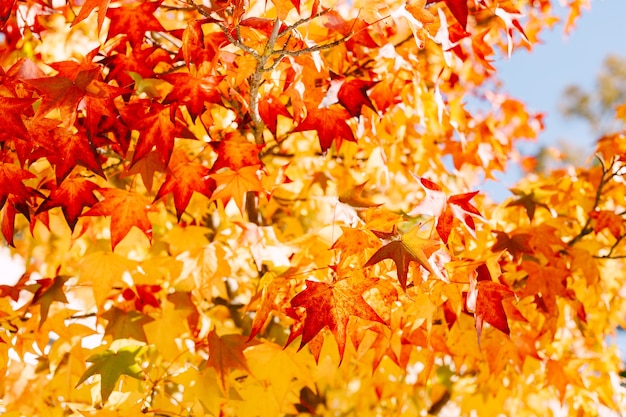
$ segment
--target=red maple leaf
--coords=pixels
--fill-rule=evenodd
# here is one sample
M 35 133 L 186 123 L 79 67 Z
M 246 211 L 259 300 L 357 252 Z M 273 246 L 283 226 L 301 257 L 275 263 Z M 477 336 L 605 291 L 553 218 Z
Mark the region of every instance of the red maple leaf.
M 224 77 L 207 75 L 194 76 L 188 73 L 174 73 L 161 75 L 160 77 L 175 87 L 163 100 L 163 104 L 168 104 L 175 103 L 179 105 L 185 105 L 194 122 L 196 117 L 205 111 L 205 102 L 214 103 L 222 103 L 222 94 L 217 90 L 218 85 Z
M 259 113 L 263 121 L 272 134 L 276 137 L 277 124 L 279 115 L 289 118 L 292 118 L 286 107 L 280 100 L 280 99 L 273 95 L 266 96 L 259 103 Z
M 8 196 L 12 195 L 19 201 L 25 201 L 30 197 L 31 192 L 27 186 L 22 182 L 35 177 L 32 173 L 17 166 L 12 163 L 0 162 L 0 209 L 3 207 L 7 200 Z
M 30 223 L 31 219 L 30 211 L 31 211 L 32 202 L 27 200 L 23 200 L 15 195 L 10 195 L 4 201 L 0 201 L 4 206 L 4 212 L 1 225 L 2 233 L 6 240 L 8 245 L 14 247 L 14 227 L 16 214 L 19 213 L 23 214 Z M 30 187 L 26 187 L 27 191 L 30 195 L 35 195 L 36 191 Z M 32 231 L 32 222 L 31 224 L 31 233 Z
M 105 199 L 97 203 L 88 211 L 82 216 L 111 216 L 111 239 L 112 249 L 114 250 L 118 243 L 129 233 L 130 229 L 134 226 L 138 228 L 152 241 L 152 226 L 147 214 L 152 209 L 146 197 L 138 193 L 112 188 L 101 188 L 97 190 Z
M 327 108 L 312 108 L 308 109 L 306 117 L 294 130 L 294 132 L 299 132 L 311 130 L 317 131 L 320 145 L 323 152 L 326 152 L 334 142 L 338 150 L 344 140 L 356 142 L 352 129 L 345 121 L 351 118 L 350 113 L 341 107 L 332 106 Z
M 115 80 L 117 85 L 129 88 L 135 83 L 130 74 L 134 73 L 138 74 L 141 78 L 156 78 L 154 67 L 160 63 L 167 63 L 171 62 L 171 58 L 169 54 L 162 49 L 153 46 L 145 45 L 138 46 L 128 51 L 122 41 L 115 52 L 101 60 L 102 65 L 103 64 L 110 70 L 104 80 L 108 82 Z
M 362 106 L 366 106 L 369 107 L 376 112 L 376 109 L 367 94 L 367 91 L 377 84 L 376 82 L 357 79 L 347 81 L 342 84 L 337 95 L 339 103 L 343 105 L 353 117 L 358 117 L 361 113 Z
M 174 198 L 174 202 L 179 222 L 182 215 L 189 203 L 192 196 L 193 192 L 197 192 L 210 198 L 212 193 L 215 188 L 215 183 L 209 176 L 210 172 L 209 168 L 198 163 L 190 161 L 183 152 L 175 152 L 169 164 L 165 181 L 160 188 L 155 198 L 155 202 L 171 192 Z
M 187 26 L 184 30 L 181 37 L 182 44 L 181 51 L 184 60 L 188 67 L 192 64 L 199 66 L 202 62 L 212 61 L 220 45 L 226 41 L 226 35 L 221 31 L 208 34 L 204 34 L 202 27 L 203 24 L 217 22 L 211 18 L 206 18 L 202 19 L 189 21 Z
M 79 217 L 85 207 L 90 207 L 99 202 L 93 192 L 98 189 L 98 185 L 82 177 L 72 177 L 64 180 L 57 188 L 52 191 L 48 197 L 37 209 L 36 214 L 41 213 L 55 207 L 61 207 L 65 218 L 71 230 L 73 231 Z
M 372 307 L 362 297 L 363 293 L 374 286 L 378 279 L 374 278 L 362 279 L 346 278 L 331 284 L 306 280 L 306 289 L 298 294 L 291 301 L 292 308 L 303 307 L 307 310 L 303 328 L 300 349 L 312 340 L 324 327 L 328 327 L 338 344 L 340 358 L 343 358 L 346 343 L 348 322 L 352 316 L 367 320 L 384 323 Z
M 133 46 L 137 46 L 141 44 L 147 31 L 151 31 L 164 32 L 165 30 L 154 14 L 156 10 L 161 4 L 163 0 L 159 0 L 155 2 L 139 2 L 125 5 L 121 7 L 113 8 L 109 8 L 105 15 L 111 19 L 111 24 L 108 31 L 107 40 L 108 40 L 119 34 L 126 35 L 129 43 Z
M 3 29 L 6 24 L 6 23 L 11 15 L 13 8 L 16 2 L 16 0 L 5 0 L 0 3 L 0 30 Z
M 106 177 L 98 160 L 98 156 L 95 148 L 83 129 L 80 129 L 74 133 L 72 131 L 62 128 L 55 128 L 52 130 L 44 131 L 45 125 L 41 127 L 35 125 L 31 129 L 38 130 L 38 134 L 33 134 L 35 142 L 40 146 L 46 149 L 45 156 L 51 164 L 55 166 L 55 172 L 58 183 L 62 182 L 70 173 L 78 163 L 104 178 Z M 41 152 L 36 152 L 33 156 L 39 156 Z
M 143 101 L 126 107 L 124 115 L 125 119 L 132 128 L 139 131 L 139 136 L 132 160 L 131 166 L 144 157 L 155 147 L 159 154 L 164 165 L 168 165 L 171 154 L 173 150 L 176 137 L 181 137 L 195 139 L 192 133 L 188 130 L 183 122 L 173 115 L 174 110 L 171 106 L 167 106 L 157 103 L 152 103 L 150 107 L 146 107 L 147 103 Z
M 473 217 L 483 218 L 480 213 L 470 202 L 473 197 L 478 194 L 478 191 L 455 195 L 447 197 L 440 186 L 430 180 L 413 175 L 424 189 L 426 194 L 425 199 L 412 210 L 408 214 L 412 216 L 423 214 L 429 215 L 437 218 L 437 223 L 436 228 L 439 235 L 443 242 L 447 243 L 453 224 L 454 217 L 466 225 L 470 233 L 474 234 L 475 228 Z
M 467 0 L 427 0 L 426 5 L 442 1 L 444 1 L 457 21 L 462 26 L 463 30 L 466 30 L 469 10 Z
M 2 142 L 6 139 L 15 137 L 20 139 L 27 140 L 31 137 L 22 119 L 22 115 L 32 114 L 32 103 L 37 100 L 30 98 L 22 98 L 0 97 L 0 118 L 3 122 L 2 130 L 0 133 L 0 142 Z
M 43 117 L 53 110 L 58 108 L 60 112 L 64 125 L 67 127 L 74 125 L 78 105 L 85 96 L 100 97 L 105 97 L 110 90 L 110 86 L 98 80 L 100 73 L 100 68 L 95 68 L 88 70 L 79 72 L 75 78 L 71 78 L 61 75 L 25 80 L 42 94 L 42 102 L 36 114 L 36 117 Z
M 497 282 L 486 280 L 476 282 L 475 291 L 475 326 L 477 331 L 479 343 L 481 336 L 484 322 L 488 323 L 495 328 L 509 336 L 510 330 L 507 319 L 507 314 L 518 320 L 525 320 L 512 302 L 516 301 L 515 293 L 507 287 Z

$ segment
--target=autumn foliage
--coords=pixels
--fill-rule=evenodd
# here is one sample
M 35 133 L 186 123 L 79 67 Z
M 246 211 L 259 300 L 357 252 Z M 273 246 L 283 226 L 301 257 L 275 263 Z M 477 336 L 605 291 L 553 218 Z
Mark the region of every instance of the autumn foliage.
M 524 104 L 502 93 L 492 61 L 537 43 L 542 31 L 556 22 L 550 0 L 268 0 L 7 0 L 0 2 L 0 200 L 2 233 L 12 252 L 25 262 L 25 272 L 17 282 L 0 284 L 0 413 L 9 416 L 122 416 L 439 415 L 595 415 L 602 409 L 618 410 L 625 405 L 618 354 L 607 337 L 626 322 L 626 130 L 599 138 L 596 159 L 585 168 L 569 167 L 544 176 L 529 173 L 500 205 L 481 187 L 518 160 L 516 142 L 535 139 L 542 127 L 542 116 L 525 110 Z M 585 0 L 569 0 L 568 30 L 572 28 Z M 624 106 L 616 112 L 626 122 Z

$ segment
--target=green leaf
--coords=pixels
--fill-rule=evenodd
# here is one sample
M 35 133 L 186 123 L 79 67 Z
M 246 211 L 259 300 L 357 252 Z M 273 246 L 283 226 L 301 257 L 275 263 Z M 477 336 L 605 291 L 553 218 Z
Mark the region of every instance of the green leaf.
M 100 374 L 101 391 L 102 403 L 106 402 L 113 390 L 116 383 L 123 374 L 138 379 L 143 379 L 143 373 L 136 360 L 137 356 L 146 348 L 142 346 L 129 346 L 121 348 L 117 351 L 107 350 L 101 353 L 95 354 L 86 359 L 92 364 L 81 377 L 76 386 L 77 387 L 90 377 L 97 374 Z

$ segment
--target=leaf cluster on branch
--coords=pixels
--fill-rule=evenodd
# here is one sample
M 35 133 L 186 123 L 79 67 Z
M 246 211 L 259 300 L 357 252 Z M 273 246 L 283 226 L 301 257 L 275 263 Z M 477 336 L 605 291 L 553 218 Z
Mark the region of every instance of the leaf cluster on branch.
M 598 164 L 523 179 L 503 204 L 493 203 L 478 187 L 517 159 L 516 142 L 535 139 L 542 127 L 542 115 L 530 113 L 521 102 L 500 92 L 493 59 L 522 47 L 532 49 L 543 29 L 555 23 L 550 0 L 414 0 L 406 1 L 239 0 L 11 0 L 0 4 L 0 119 L 0 202 L 2 235 L 26 268 L 19 280 L 0 284 L 0 412 L 10 415 L 151 415 L 155 416 L 430 415 L 447 412 L 462 415 L 548 415 L 555 411 L 590 416 L 601 407 L 617 410 L 624 406 L 619 357 L 606 336 L 625 323 L 626 194 L 626 131 L 605 135 L 598 143 Z M 585 0 L 571 0 L 568 27 L 572 26 Z

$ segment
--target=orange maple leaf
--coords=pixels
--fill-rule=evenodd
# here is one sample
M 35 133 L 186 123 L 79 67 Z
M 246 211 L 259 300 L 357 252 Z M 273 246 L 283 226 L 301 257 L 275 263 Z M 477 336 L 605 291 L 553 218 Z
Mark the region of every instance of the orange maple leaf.
M 595 220 L 594 232 L 597 233 L 607 228 L 611 234 L 617 239 L 622 235 L 622 231 L 624 223 L 624 218 L 612 211 L 604 210 L 596 210 L 591 213 L 590 217 Z
M 346 343 L 348 322 L 351 316 L 376 322 L 384 323 L 374 309 L 363 299 L 362 294 L 373 286 L 379 280 L 375 278 L 361 279 L 347 278 L 330 284 L 308 280 L 306 282 L 306 289 L 298 294 L 291 301 L 292 308 L 304 307 L 306 311 L 300 349 L 312 340 L 324 327 L 328 327 L 338 344 L 340 358 L 343 358 Z
M 215 188 L 215 184 L 209 176 L 209 168 L 198 163 L 190 161 L 183 152 L 175 152 L 170 162 L 165 181 L 160 188 L 154 200 L 155 201 L 159 200 L 169 193 L 173 193 L 174 202 L 179 222 L 183 213 L 190 202 L 193 192 L 197 192 L 210 198 L 212 193 Z
M 247 166 L 262 166 L 263 164 L 258 156 L 264 145 L 258 145 L 248 140 L 240 134 L 234 133 L 229 133 L 223 140 L 209 142 L 212 148 L 218 154 L 217 159 L 211 168 L 211 172 L 215 172 L 222 168 L 229 168 L 235 171 Z
M 571 290 L 567 289 L 566 285 L 569 272 L 565 270 L 551 266 L 544 266 L 531 261 L 524 261 L 521 268 L 529 274 L 525 286 L 518 293 L 519 297 L 534 296 L 536 303 L 542 303 L 539 305 L 544 305 L 548 313 L 554 317 L 558 316 L 558 308 L 556 300 L 556 296 L 567 298 L 571 298 Z
M 440 242 L 435 240 L 425 239 L 417 235 L 419 228 L 418 226 L 408 233 L 402 236 L 398 235 L 394 229 L 391 233 L 383 232 L 371 231 L 382 239 L 392 240 L 382 247 L 364 264 L 364 268 L 375 264 L 385 259 L 391 259 L 395 263 L 399 282 L 404 291 L 407 287 L 407 281 L 409 266 L 410 262 L 416 262 L 433 275 L 438 275 L 433 268 L 429 260 L 430 255 L 435 251 L 435 248 L 440 246 Z
M 212 329 L 207 337 L 209 356 L 207 361 L 207 365 L 214 368 L 218 377 L 218 383 L 223 392 L 228 392 L 228 379 L 229 371 L 233 369 L 238 369 L 244 371 L 249 374 L 251 373 L 245 356 L 243 352 L 246 348 L 260 343 L 254 340 L 249 340 L 246 336 L 235 334 L 231 334 L 220 336 Z
M 406 10 L 421 23 L 424 25 L 432 23 L 435 21 L 435 18 L 431 12 L 425 8 L 426 4 L 426 0 L 409 0 L 406 4 Z
M 237 206 L 243 213 L 244 207 L 244 199 L 247 192 L 251 191 L 258 192 L 263 191 L 263 186 L 257 174 L 259 166 L 247 166 L 237 170 L 225 169 L 209 176 L 216 181 L 216 187 L 211 198 L 212 202 L 220 198 L 226 204 L 231 198 L 234 199 Z
M 138 228 L 152 241 L 152 225 L 147 215 L 148 211 L 152 211 L 152 207 L 146 197 L 138 193 L 112 188 L 101 188 L 97 190 L 105 199 L 97 203 L 90 210 L 83 214 L 83 216 L 111 216 L 111 239 L 112 249 L 114 250 L 118 243 L 129 233 L 130 229 L 134 226 Z

